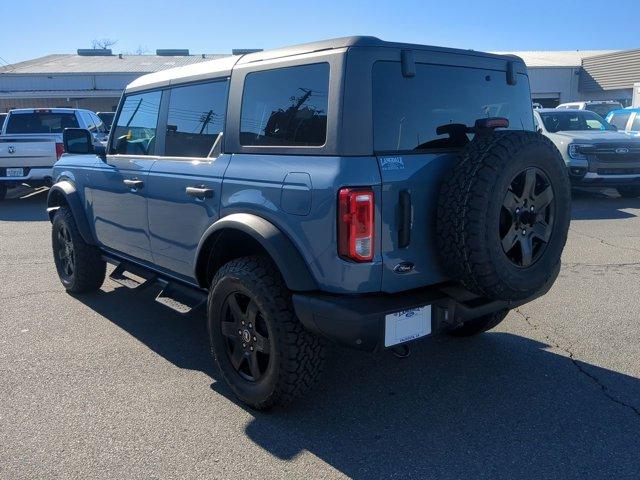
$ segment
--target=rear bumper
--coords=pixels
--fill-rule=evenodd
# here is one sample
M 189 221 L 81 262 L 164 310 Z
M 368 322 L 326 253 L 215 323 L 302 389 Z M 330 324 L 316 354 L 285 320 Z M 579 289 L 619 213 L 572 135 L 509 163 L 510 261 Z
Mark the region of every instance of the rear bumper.
M 545 294 L 553 284 L 558 274 L 559 268 L 550 277 L 546 286 L 534 295 L 526 299 L 517 301 L 489 300 L 479 297 L 460 287 L 452 284 L 443 284 L 391 295 L 382 294 L 355 296 L 338 295 L 325 293 L 294 293 L 293 298 L 295 312 L 300 320 L 307 329 L 330 340 L 352 348 L 369 351 L 375 351 L 384 348 L 385 328 L 385 315 L 422 306 L 432 305 L 432 317 L 431 334 L 441 333 L 454 327 L 465 321 L 505 309 L 513 309 Z
M 6 177 L 6 169 L 0 169 L 0 182 L 14 184 L 35 182 L 42 183 L 52 180 L 53 172 L 52 167 L 19 167 L 25 169 L 25 175 L 21 177 Z

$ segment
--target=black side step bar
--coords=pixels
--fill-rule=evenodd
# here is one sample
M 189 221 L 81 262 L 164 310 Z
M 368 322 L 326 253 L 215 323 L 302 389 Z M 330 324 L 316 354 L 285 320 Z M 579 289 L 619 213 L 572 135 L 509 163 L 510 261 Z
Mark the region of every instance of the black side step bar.
M 161 287 L 161 289 L 155 299 L 156 301 L 180 314 L 187 314 L 205 305 L 207 301 L 207 292 L 163 277 L 143 267 L 124 261 L 110 257 L 104 257 L 108 262 L 116 265 L 116 267 L 110 276 L 110 279 L 123 286 L 129 289 L 137 289 L 141 290 L 146 289 L 153 285 Z
M 207 295 L 205 292 L 173 282 L 168 282 L 161 280 L 157 283 L 164 284 L 163 288 L 157 296 L 156 301 L 181 314 L 187 314 L 205 305 L 207 301 Z

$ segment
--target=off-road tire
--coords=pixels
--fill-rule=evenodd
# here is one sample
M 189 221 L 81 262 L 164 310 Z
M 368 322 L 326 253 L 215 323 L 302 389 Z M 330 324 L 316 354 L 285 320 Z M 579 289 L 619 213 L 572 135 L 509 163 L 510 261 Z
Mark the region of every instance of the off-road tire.
M 625 186 L 617 187 L 617 190 L 620 195 L 625 198 L 635 198 L 640 197 L 640 185 L 628 185 L 630 186 Z
M 476 136 L 460 154 L 457 162 L 443 183 L 439 194 L 437 228 L 439 248 L 444 268 L 453 279 L 458 280 L 468 289 L 491 299 L 516 300 L 530 297 L 552 282 L 559 269 L 561 253 L 566 242 L 570 218 L 571 191 L 566 167 L 558 150 L 549 139 L 537 133 L 526 131 L 499 131 L 487 136 Z M 555 209 L 553 226 L 543 254 L 532 264 L 527 267 L 517 266 L 510 261 L 503 249 L 499 232 L 501 213 L 505 196 L 519 172 L 526 171 L 532 167 L 543 172 L 548 178 L 554 194 Z
M 98 248 L 85 242 L 78 229 L 74 218 L 70 210 L 65 207 L 60 207 L 55 214 L 52 227 L 52 244 L 54 260 L 60 281 L 68 292 L 80 294 L 96 291 L 102 286 L 106 273 L 106 263 L 103 259 Z M 63 267 L 64 262 L 60 253 L 63 249 L 62 241 L 59 235 L 63 228 L 68 232 L 72 247 L 73 271 L 70 275 Z
M 274 263 L 264 256 L 249 256 L 233 260 L 221 267 L 212 280 L 208 301 L 208 331 L 213 358 L 224 380 L 239 399 L 253 409 L 266 410 L 276 406 L 284 406 L 306 393 L 316 382 L 323 368 L 325 344 L 324 340 L 304 329 L 293 310 L 290 293 Z M 262 320 L 268 330 L 268 340 L 270 347 L 269 361 L 263 376 L 255 380 L 247 380 L 233 366 L 227 343 L 229 339 L 223 336 L 221 326 L 225 303 L 230 296 L 238 293 L 255 302 Z
M 464 337 L 473 336 L 489 330 L 495 327 L 505 319 L 509 311 L 510 310 L 506 309 L 483 316 L 475 319 L 469 320 L 465 322 L 453 329 L 446 332 L 450 335 L 456 337 Z
M 3 183 L 0 183 L 0 201 L 4 200 L 6 197 L 8 189 L 7 185 Z

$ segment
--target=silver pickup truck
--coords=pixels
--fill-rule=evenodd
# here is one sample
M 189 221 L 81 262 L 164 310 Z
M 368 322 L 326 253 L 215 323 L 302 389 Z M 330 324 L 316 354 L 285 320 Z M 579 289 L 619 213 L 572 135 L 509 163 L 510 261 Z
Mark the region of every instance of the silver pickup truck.
M 62 140 L 62 135 L 65 128 L 85 128 L 92 133 L 94 142 L 98 143 L 106 141 L 108 134 L 104 124 L 94 112 L 80 109 L 56 108 L 54 109 L 15 109 L 10 111 L 4 122 L 0 136 L 0 200 L 5 198 L 8 188 L 24 183 L 31 186 L 50 185 L 53 165 L 64 152 Z

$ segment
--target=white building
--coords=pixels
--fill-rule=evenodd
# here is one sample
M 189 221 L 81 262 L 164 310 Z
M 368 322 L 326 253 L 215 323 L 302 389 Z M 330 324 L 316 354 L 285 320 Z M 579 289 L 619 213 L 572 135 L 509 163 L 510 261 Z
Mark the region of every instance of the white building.
M 79 49 L 76 54 L 54 54 L 6 66 L 0 69 L 0 113 L 13 108 L 42 107 L 64 107 L 85 108 L 96 111 L 114 111 L 125 86 L 139 76 L 165 69 L 182 66 L 222 57 L 227 55 L 215 54 L 190 55 L 188 50 L 157 50 L 155 55 L 113 55 L 110 50 Z
M 173 67 L 186 65 L 226 56 L 222 54 L 190 55 L 188 50 L 157 50 L 155 55 L 113 55 L 111 50 L 80 49 L 76 54 L 54 54 L 0 68 L 0 113 L 18 107 L 81 107 L 99 111 L 109 111 L 115 109 L 122 91 L 127 84 L 141 75 Z M 625 105 L 631 105 L 635 83 L 640 82 L 640 49 L 623 51 L 601 50 L 569 51 L 540 51 L 496 52 L 514 54 L 522 57 L 529 68 L 530 81 L 533 101 L 551 108 L 560 103 L 583 100 L 619 100 Z M 233 50 L 237 54 L 248 52 Z

